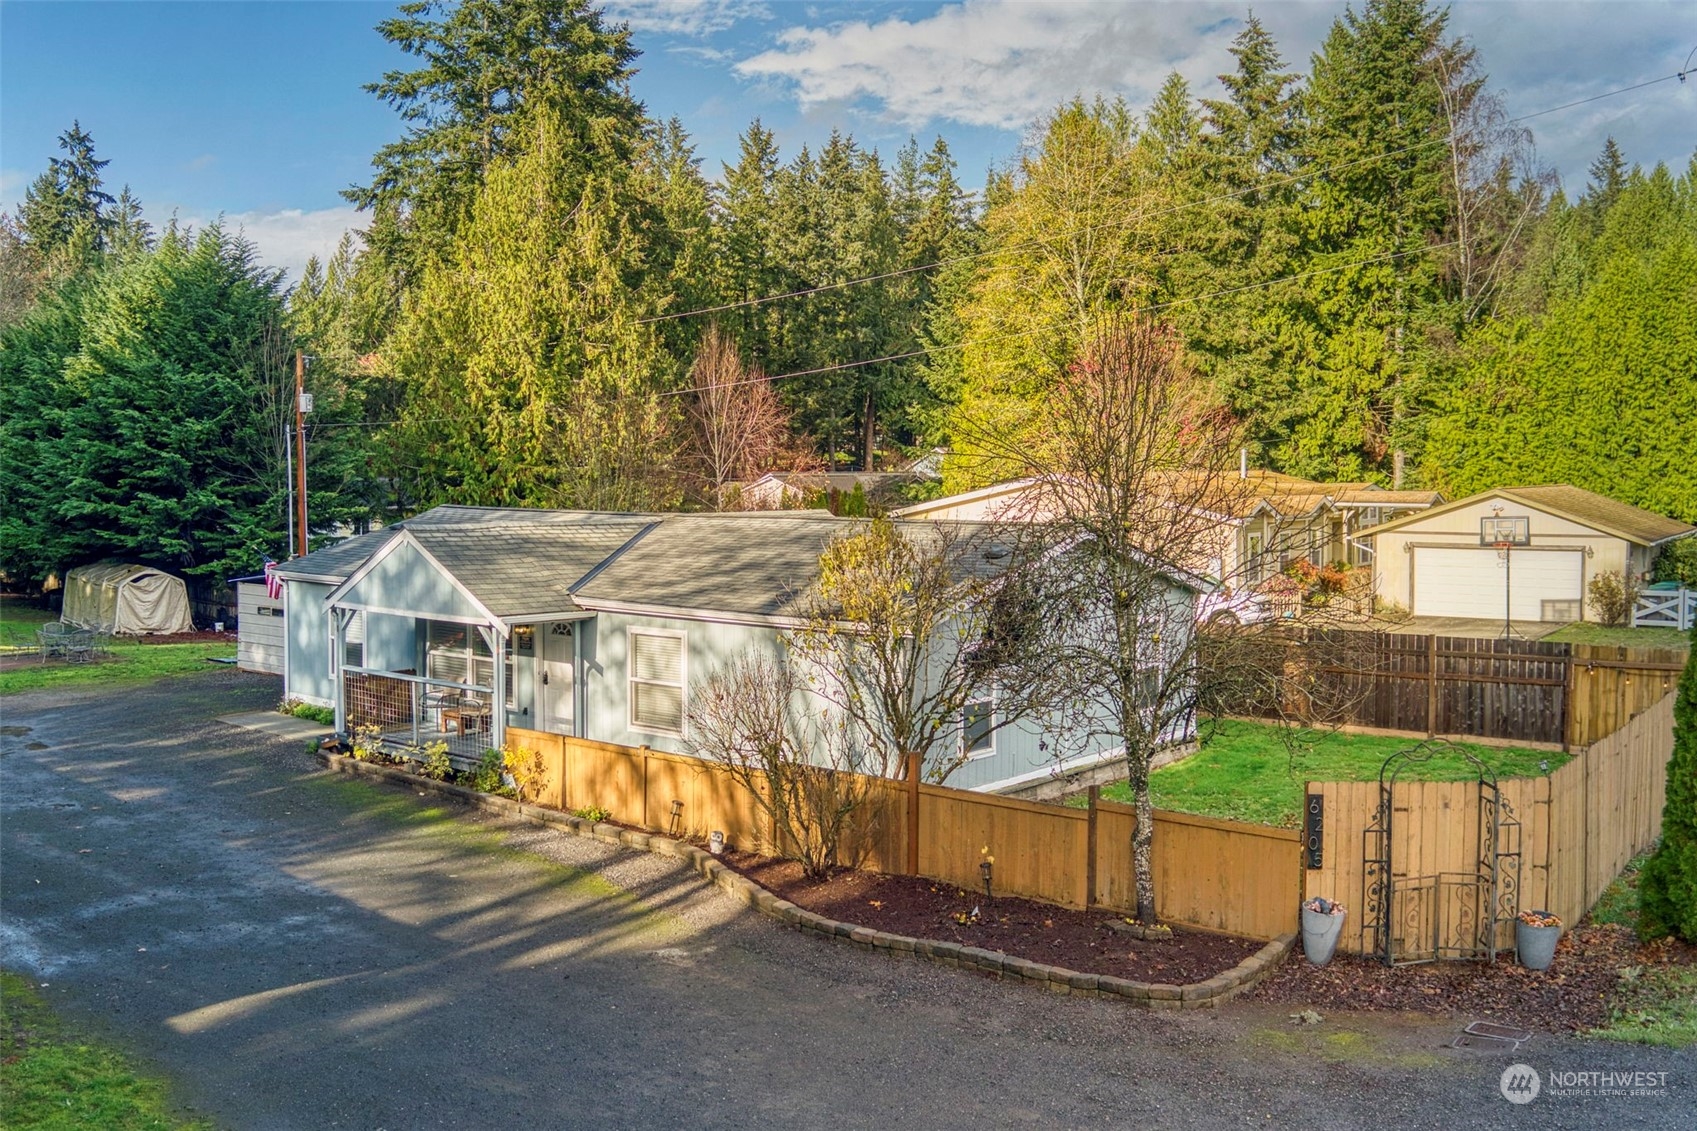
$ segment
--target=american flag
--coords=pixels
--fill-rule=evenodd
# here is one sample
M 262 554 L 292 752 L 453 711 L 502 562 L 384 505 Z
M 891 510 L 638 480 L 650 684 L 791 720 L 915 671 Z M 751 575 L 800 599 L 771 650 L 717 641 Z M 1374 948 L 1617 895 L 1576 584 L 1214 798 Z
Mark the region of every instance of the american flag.
M 267 561 L 264 567 L 264 574 L 268 599 L 277 600 L 281 599 L 283 592 L 283 580 L 277 573 L 277 563 L 273 561 Z

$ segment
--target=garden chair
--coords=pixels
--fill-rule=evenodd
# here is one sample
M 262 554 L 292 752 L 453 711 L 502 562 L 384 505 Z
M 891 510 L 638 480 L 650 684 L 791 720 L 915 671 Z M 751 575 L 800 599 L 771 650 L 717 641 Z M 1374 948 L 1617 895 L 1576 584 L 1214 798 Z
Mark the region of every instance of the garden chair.
M 44 664 L 51 659 L 66 658 L 71 627 L 61 622 L 53 622 L 40 626 L 37 631 L 40 661 Z

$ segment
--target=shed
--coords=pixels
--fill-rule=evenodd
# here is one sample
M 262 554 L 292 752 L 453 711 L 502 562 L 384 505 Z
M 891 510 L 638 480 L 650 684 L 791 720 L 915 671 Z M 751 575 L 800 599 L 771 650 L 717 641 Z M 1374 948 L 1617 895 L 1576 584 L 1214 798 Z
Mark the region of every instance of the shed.
M 1666 543 L 1694 532 L 1685 523 L 1568 484 L 1499 488 L 1373 527 L 1362 534 L 1374 540 L 1374 581 L 1378 597 L 1406 607 L 1416 615 L 1526 621 L 1573 621 L 1585 618 L 1587 586 L 1601 572 L 1621 572 L 1638 579 L 1647 575 L 1655 556 Z
M 284 673 L 286 626 L 286 591 L 280 592 L 276 598 L 270 598 L 264 574 L 230 580 L 237 593 L 237 628 L 238 640 L 237 665 L 241 670 L 280 675 Z
M 66 575 L 62 616 L 64 621 L 107 634 L 120 635 L 166 634 L 194 631 L 186 587 L 181 578 L 138 564 L 105 563 L 74 568 Z

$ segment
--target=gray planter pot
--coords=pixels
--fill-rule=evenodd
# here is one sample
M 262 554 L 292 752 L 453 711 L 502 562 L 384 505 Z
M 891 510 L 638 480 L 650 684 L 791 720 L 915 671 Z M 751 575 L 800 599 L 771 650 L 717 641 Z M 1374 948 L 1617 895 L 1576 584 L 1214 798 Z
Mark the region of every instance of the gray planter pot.
M 1301 911 L 1301 930 L 1304 954 L 1307 961 L 1316 966 L 1325 966 L 1334 955 L 1346 916 L 1311 911 L 1305 907 Z
M 1559 926 L 1535 926 L 1516 921 L 1516 951 L 1521 964 L 1530 969 L 1540 971 L 1547 969 L 1550 965 L 1563 928 Z

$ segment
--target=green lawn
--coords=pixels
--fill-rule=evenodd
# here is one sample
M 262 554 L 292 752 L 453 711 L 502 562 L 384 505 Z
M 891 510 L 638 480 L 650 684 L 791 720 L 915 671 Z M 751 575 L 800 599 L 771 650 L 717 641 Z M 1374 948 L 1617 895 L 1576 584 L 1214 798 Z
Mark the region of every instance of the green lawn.
M 1417 744 L 1415 739 L 1322 732 L 1300 732 L 1297 744 L 1288 746 L 1280 727 L 1233 721 L 1204 725 L 1204 748 L 1187 759 L 1156 771 L 1150 781 L 1156 808 L 1295 828 L 1300 822 L 1306 781 L 1376 781 L 1386 757 Z M 1459 747 L 1484 761 L 1499 777 L 1537 776 L 1559 767 L 1568 757 L 1560 753 L 1490 747 L 1468 744 Z M 1471 763 L 1458 755 L 1410 766 L 1403 780 L 1469 780 L 1475 775 Z M 1132 794 L 1124 782 L 1103 788 L 1102 797 L 1129 803 Z
M 73 665 L 60 663 L 41 665 L 32 663 L 0 672 L 0 695 L 67 686 L 137 682 L 209 669 L 208 658 L 233 658 L 235 648 L 229 643 L 148 644 L 122 641 L 111 646 L 112 656 L 96 663 Z M 57 618 L 50 613 L 7 597 L 0 600 L 0 649 L 34 651 L 36 628 Z
M 1649 628 L 1609 627 L 1587 622 L 1577 622 L 1567 625 L 1542 639 L 1550 642 L 1589 645 L 1615 645 L 1646 648 L 1688 648 L 1691 642 L 1689 634 L 1673 628 Z
M 14 597 L 2 597 L 0 601 L 0 649 L 34 648 L 37 642 L 36 629 L 42 625 L 58 619 L 54 613 L 25 603 Z
M 84 1041 L 66 1030 L 26 978 L 0 971 L 0 1101 L 0 1126 L 18 1131 L 68 1131 L 150 1129 L 200 1129 L 210 1124 L 182 1121 L 172 1116 L 163 1083 L 137 1075 L 125 1055 L 113 1049 Z

